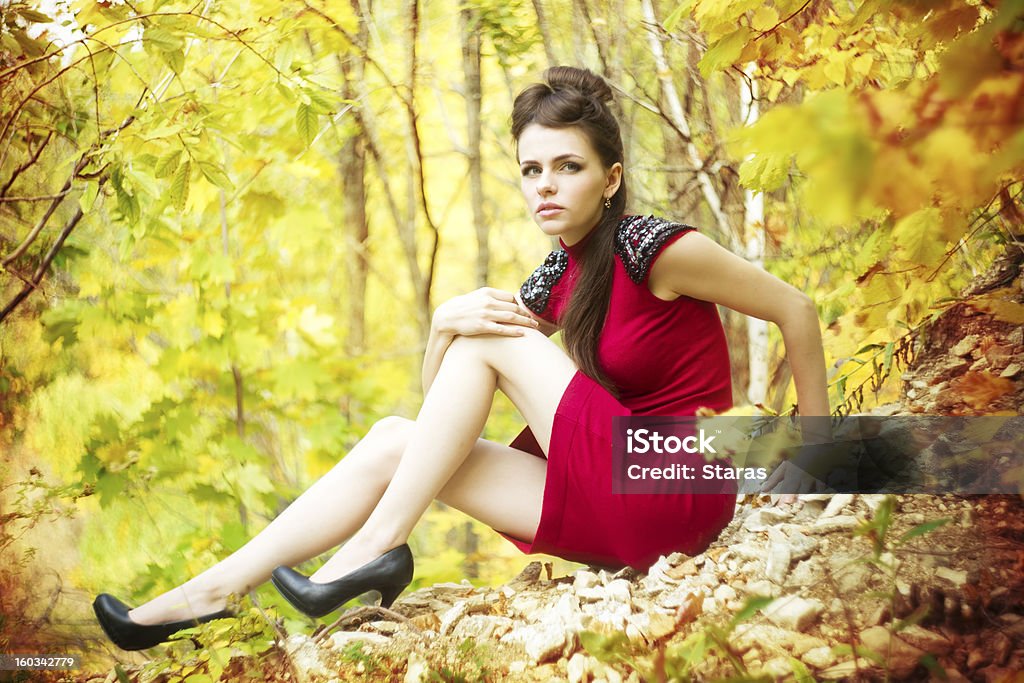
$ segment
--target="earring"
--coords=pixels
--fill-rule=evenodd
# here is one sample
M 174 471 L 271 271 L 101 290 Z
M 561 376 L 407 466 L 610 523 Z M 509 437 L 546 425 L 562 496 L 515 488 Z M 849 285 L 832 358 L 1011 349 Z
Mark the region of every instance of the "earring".
M 611 207 L 611 200 L 608 196 L 604 198 L 604 202 L 603 204 L 605 209 L 610 209 Z

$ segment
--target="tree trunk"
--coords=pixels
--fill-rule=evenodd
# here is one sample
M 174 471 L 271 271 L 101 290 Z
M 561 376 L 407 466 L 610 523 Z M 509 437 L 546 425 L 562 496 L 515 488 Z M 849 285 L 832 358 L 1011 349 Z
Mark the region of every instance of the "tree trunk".
M 489 231 L 484 212 L 481 143 L 481 102 L 482 98 L 480 16 L 478 10 L 465 5 L 460 11 L 460 27 L 462 35 L 462 55 L 464 75 L 468 140 L 467 151 L 473 221 L 477 239 L 476 280 L 477 288 L 487 285 L 489 273 Z
M 537 19 L 537 25 L 540 32 L 548 66 L 556 65 L 558 62 L 554 49 L 550 31 L 550 27 L 548 23 L 542 0 L 533 0 L 533 5 Z
M 769 351 L 768 322 L 751 316 L 747 316 L 747 339 L 749 376 L 747 387 L 747 398 L 753 404 L 764 404 L 766 400 L 769 370 Z M 744 219 L 742 237 L 745 242 L 745 256 L 748 261 L 763 269 L 765 252 L 764 205 L 764 195 L 744 189 Z M 745 70 L 749 78 L 749 85 L 740 82 L 741 110 L 746 125 L 753 125 L 759 118 L 758 91 L 754 65 L 749 65 Z
M 343 231 L 348 245 L 346 269 L 348 286 L 346 290 L 348 329 L 346 344 L 347 352 L 356 356 L 365 350 L 365 336 L 366 284 L 369 272 L 369 262 L 367 248 L 369 229 L 366 212 L 366 186 L 365 182 L 366 150 L 365 131 L 361 111 L 353 108 L 354 132 L 341 148 L 337 157 L 342 194 Z M 364 79 L 365 66 L 363 60 L 347 60 L 339 57 L 338 61 L 343 77 L 341 89 L 342 98 L 355 102 L 358 98 L 356 84 Z M 358 37 L 360 51 L 367 48 L 368 29 L 359 11 L 358 0 L 350 0 L 354 11 L 360 17 Z

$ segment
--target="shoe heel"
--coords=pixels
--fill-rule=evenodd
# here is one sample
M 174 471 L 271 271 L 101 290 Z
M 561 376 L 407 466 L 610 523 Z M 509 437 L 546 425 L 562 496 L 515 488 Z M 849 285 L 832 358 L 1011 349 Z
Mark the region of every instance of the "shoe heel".
M 399 585 L 382 588 L 380 589 L 381 597 L 380 607 L 389 608 L 406 587 L 406 585 Z

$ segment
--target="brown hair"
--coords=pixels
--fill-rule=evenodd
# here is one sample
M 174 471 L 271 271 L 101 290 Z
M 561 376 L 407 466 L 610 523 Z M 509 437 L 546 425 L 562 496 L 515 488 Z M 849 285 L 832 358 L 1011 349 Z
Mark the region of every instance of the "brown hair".
M 542 76 L 543 81 L 526 87 L 516 98 L 513 106 L 511 132 L 517 143 L 524 129 L 532 124 L 553 128 L 576 128 L 583 132 L 607 169 L 624 160 L 623 147 L 619 125 L 606 104 L 612 100 L 612 91 L 603 78 L 586 69 L 564 66 L 547 68 Z M 627 196 L 625 177 L 611 199 L 611 207 L 605 210 L 599 223 L 588 236 L 578 262 L 577 280 L 561 320 L 564 343 L 569 356 L 582 371 L 614 394 L 616 389 L 600 367 L 597 358 L 597 343 L 605 321 L 611 290 L 616 229 L 625 211 Z

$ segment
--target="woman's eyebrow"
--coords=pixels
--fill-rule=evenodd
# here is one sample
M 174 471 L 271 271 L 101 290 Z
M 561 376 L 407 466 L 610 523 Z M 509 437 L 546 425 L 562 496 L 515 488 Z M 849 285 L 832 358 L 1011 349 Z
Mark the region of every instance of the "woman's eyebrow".
M 552 158 L 552 162 L 556 162 L 564 160 L 570 158 L 577 158 L 581 159 L 585 158 L 580 155 L 572 153 L 567 153 L 558 156 L 553 159 Z M 541 163 L 533 160 L 520 160 L 520 165 L 531 163 Z

